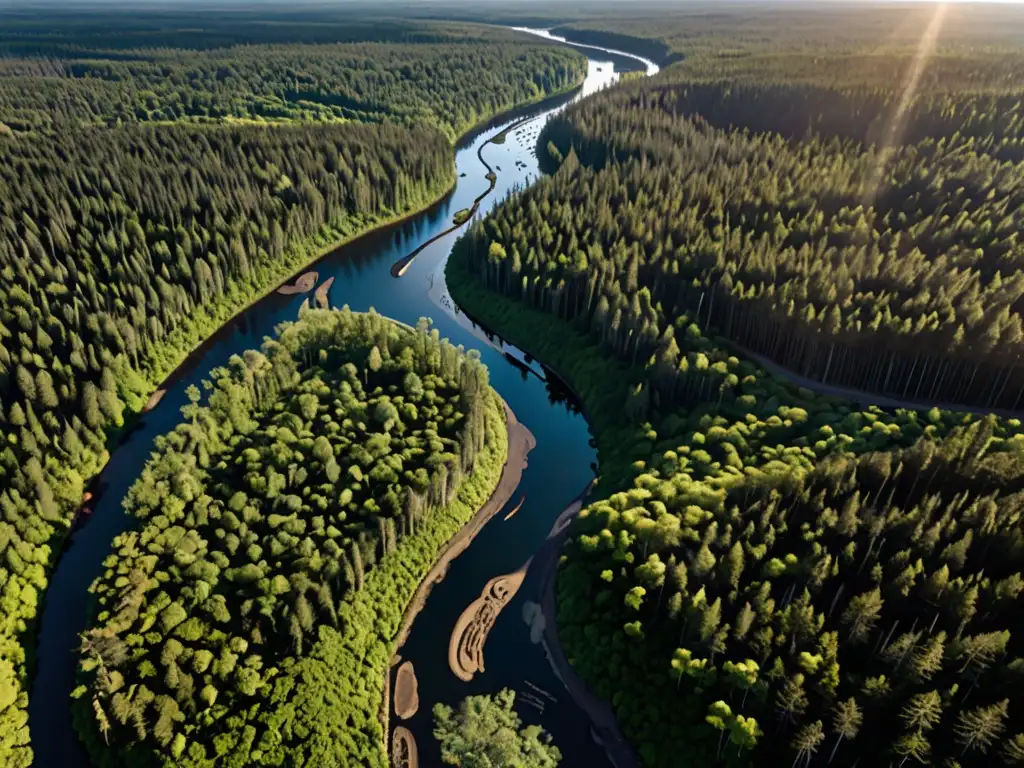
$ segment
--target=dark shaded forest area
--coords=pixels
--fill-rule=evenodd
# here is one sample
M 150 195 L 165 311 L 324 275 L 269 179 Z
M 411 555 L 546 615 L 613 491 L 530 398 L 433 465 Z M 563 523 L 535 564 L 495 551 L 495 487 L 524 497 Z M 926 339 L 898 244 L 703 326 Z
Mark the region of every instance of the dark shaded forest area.
M 498 111 L 577 85 L 585 70 L 585 59 L 576 52 L 481 27 L 419 23 L 280 24 L 278 19 L 211 19 L 119 14 L 78 12 L 65 15 L 4 8 L 0 29 L 0 574 L 4 606 L 0 620 L 0 764 L 22 768 L 32 761 L 26 710 L 34 623 L 48 576 L 93 477 L 103 466 L 113 443 L 156 386 L 195 346 L 237 311 L 331 247 L 374 226 L 428 206 L 454 185 L 452 140 Z
M 1024 257 L 1018 230 L 1024 208 L 1024 129 L 1023 84 L 1006 87 L 1005 60 L 984 57 L 939 59 L 941 89 L 918 82 L 913 101 L 878 85 L 882 65 L 865 74 L 863 88 L 828 85 L 829 66 L 820 67 L 823 83 L 709 81 L 679 64 L 650 81 L 635 81 L 586 101 L 549 122 L 540 138 L 558 160 L 573 150 L 570 167 L 529 191 L 521 204 L 504 208 L 493 222 L 510 257 L 492 277 L 508 291 L 535 291 L 534 300 L 566 317 L 603 325 L 623 356 L 644 358 L 659 351 L 661 331 L 676 313 L 691 311 L 699 325 L 816 381 L 918 400 L 1016 410 L 1024 394 L 1021 267 Z M 957 83 L 972 83 L 970 90 L 946 90 Z M 637 291 L 646 286 L 650 313 Z
M 650 80 L 632 81 L 578 104 L 549 122 L 540 139 L 555 173 L 507 201 L 461 240 L 448 266 L 448 286 L 466 311 L 560 372 L 583 399 L 598 439 L 602 468 L 599 489 L 572 529 L 558 577 L 559 633 L 572 663 L 614 710 L 646 766 L 784 764 L 985 766 L 1024 763 L 1024 704 L 1019 696 L 1020 512 L 1024 458 L 1020 421 L 940 410 L 867 409 L 774 379 L 742 354 L 752 348 L 810 378 L 920 400 L 1015 408 L 1021 396 L 1019 234 L 1024 199 L 1021 110 L 1020 45 L 1003 26 L 969 27 L 954 6 L 909 99 L 913 55 L 937 9 L 931 6 L 883 28 L 886 10 L 838 12 L 831 29 L 783 51 L 811 22 L 775 8 L 774 25 L 726 28 L 730 13 L 695 24 L 578 23 L 654 42 L 687 56 Z M 603 40 L 629 49 L 628 38 Z
M 426 328 L 406 328 L 376 314 L 311 310 L 258 350 L 233 357 L 227 369 L 215 370 L 207 406 L 199 406 L 200 390 L 193 387 L 182 425 L 158 440 L 157 452 L 127 496 L 127 507 L 141 526 L 117 537 L 105 572 L 93 586 L 99 614 L 84 636 L 76 718 L 98 765 L 386 765 L 385 736 L 379 719 L 383 682 L 403 609 L 444 543 L 480 507 L 496 486 L 506 457 L 503 404 L 489 386 L 486 367 Z

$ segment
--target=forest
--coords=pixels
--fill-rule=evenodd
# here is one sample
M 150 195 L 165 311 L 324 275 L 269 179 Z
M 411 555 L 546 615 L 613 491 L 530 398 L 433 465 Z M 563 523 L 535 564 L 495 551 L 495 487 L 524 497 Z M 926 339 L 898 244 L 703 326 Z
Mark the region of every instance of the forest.
M 98 765 L 385 765 L 384 733 L 379 719 L 383 682 L 403 609 L 442 546 L 496 487 L 505 459 L 505 415 L 478 357 L 439 339 L 423 320 L 414 330 L 376 314 L 307 310 L 297 322 L 282 324 L 277 336 L 213 372 L 208 397 L 192 386 L 181 424 L 158 440 L 156 452 L 127 496 L 126 507 L 140 524 L 116 538 L 103 575 L 92 586 L 97 613 L 82 642 L 75 717 Z
M 572 662 L 597 694 L 609 700 L 644 766 L 746 764 L 749 758 L 803 763 L 829 738 L 822 764 L 837 745 L 833 708 L 852 698 L 857 715 L 888 739 L 874 748 L 890 757 L 903 736 L 915 736 L 915 754 L 954 758 L 968 765 L 1013 748 L 1012 692 L 1002 684 L 1015 659 L 1008 644 L 1016 572 L 996 570 L 992 541 L 1015 542 L 1020 528 L 1014 505 L 1024 471 L 1024 436 L 1020 422 L 946 411 L 866 410 L 779 381 L 708 336 L 684 314 L 665 333 L 687 365 L 679 380 L 654 357 L 634 363 L 618 358 L 598 330 L 553 320 L 551 312 L 488 289 L 469 259 L 468 238 L 448 264 L 448 286 L 462 307 L 555 368 L 582 398 L 598 439 L 601 464 L 598 492 L 573 526 L 558 579 L 559 634 Z M 934 726 L 880 731 L 914 696 L 941 691 L 947 727 L 976 705 L 1007 707 L 995 735 L 963 759 L 964 744 L 928 732 Z M 935 671 L 933 689 L 877 654 L 901 638 L 900 653 L 934 653 L 940 634 L 952 660 Z M 963 669 L 962 643 L 996 642 L 984 665 Z M 854 765 L 861 751 L 852 748 L 833 757 L 838 765 Z M 941 600 L 927 591 L 933 578 L 953 586 Z M 860 605 L 869 615 L 855 638 L 849 630 Z M 664 374 L 672 374 L 673 402 L 660 396 Z M 961 593 L 974 609 L 956 607 Z M 792 694 L 795 710 L 783 709 Z M 951 564 L 959 551 L 965 564 Z
M 1024 433 L 1019 419 L 958 412 L 956 407 L 1017 412 L 1024 397 L 1020 223 L 1024 201 L 1024 18 L 1018 9 L 961 4 L 894 8 L 601 6 L 509 3 L 481 10 L 430 0 L 399 19 L 371 20 L 369 8 L 142 13 L 0 8 L 0 765 L 32 765 L 26 710 L 36 618 L 50 571 L 93 479 L 156 385 L 203 339 L 239 309 L 339 242 L 430 204 L 453 186 L 452 144 L 495 112 L 574 87 L 586 69 L 578 52 L 467 22 L 526 23 L 652 57 L 666 68 L 655 78 L 634 78 L 575 105 L 548 122 L 537 149 L 552 173 L 470 228 L 448 262 L 448 286 L 461 307 L 562 375 L 582 400 L 599 448 L 600 482 L 569 534 L 557 578 L 559 636 L 576 670 L 607 700 L 644 766 L 921 764 L 949 768 L 1024 763 L 1024 702 L 1016 696 Z M 507 451 L 503 411 L 477 358 L 441 341 L 426 323 L 406 329 L 376 315 L 308 310 L 262 349 L 239 356 L 198 389 L 127 498 L 138 527 L 119 536 L 92 591 L 95 613 L 80 650 L 75 726 L 101 766 L 385 765 L 384 680 L 402 610 L 439 549 L 491 493 Z M 478 752 L 554 765 L 561 755 L 544 734 L 517 721 L 511 691 L 435 712 L 436 735 L 450 761 Z M 860 390 L 920 408 L 869 407 L 815 392 L 823 386 Z M 786 367 L 795 384 L 768 374 L 758 360 Z
M 457 710 L 442 704 L 436 704 L 433 711 L 435 725 L 434 734 L 441 747 L 442 760 L 446 765 L 465 766 L 522 766 L 532 768 L 556 768 L 562 757 L 561 751 L 551 743 L 551 737 L 538 725 L 524 726 L 514 709 L 516 693 L 509 689 L 504 689 L 493 696 L 470 696 L 463 701 Z
M 450 186 L 452 172 L 448 141 L 435 129 L 339 125 L 283 128 L 269 132 L 257 128 L 180 126 L 156 131 L 140 128 L 84 135 L 67 132 L 49 142 L 0 142 L 0 275 L 0 433 L 5 447 L 0 452 L 4 600 L 3 657 L 15 681 L 24 674 L 25 654 L 18 639 L 35 615 L 46 578 L 90 479 L 105 464 L 110 436 L 143 408 L 150 391 L 204 337 L 250 300 L 301 266 L 321 248 L 395 212 L 423 206 Z M 17 694 L 17 707 L 2 711 L 24 730 L 24 694 Z
M 980 87 L 970 94 L 926 91 L 908 108 L 890 92 L 837 90 L 823 85 L 694 82 L 684 67 L 672 67 L 651 81 L 633 81 L 582 102 L 548 122 L 539 139 L 555 162 L 568 158 L 557 174 L 526 191 L 519 202 L 502 208 L 486 226 L 503 252 L 490 261 L 489 283 L 582 324 L 599 324 L 617 353 L 633 360 L 668 351 L 660 335 L 676 314 L 689 311 L 702 330 L 715 329 L 741 350 L 762 355 L 811 380 L 924 402 L 1016 410 L 1024 396 L 1021 266 L 1024 258 L 1017 225 L 1024 214 L 1022 92 L 993 90 L 1003 77 L 1000 69 L 986 70 L 987 83 L 969 66 L 961 72 Z M 902 144 L 891 144 L 898 109 Z
M 186 121 L 322 122 L 355 121 L 437 126 L 453 140 L 491 115 L 579 84 L 585 69 L 585 60 L 567 49 L 498 39 L 487 42 L 478 37 L 456 37 L 446 43 L 375 43 L 258 45 L 203 51 L 165 48 L 90 52 L 87 57 L 0 59 L 0 124 L 15 132 L 51 131 L 56 126 L 108 125 Z
M 660 64 L 690 70 L 706 67 L 722 67 L 748 78 L 756 78 L 765 61 L 787 62 L 790 75 L 798 66 L 813 76 L 813 64 L 834 68 L 850 55 L 864 55 L 881 66 L 891 56 L 917 49 L 936 10 L 936 4 L 809 4 L 797 10 L 780 3 L 731 6 L 705 0 L 682 4 L 650 2 L 627 6 L 564 3 L 550 8 L 547 19 L 527 17 L 534 26 L 553 26 L 553 32 L 570 40 L 607 46 L 647 56 Z M 1022 11 L 1012 5 L 947 3 L 944 23 L 938 31 L 939 52 L 944 55 L 985 52 L 1020 57 Z M 861 75 L 849 66 L 844 71 L 855 78 Z M 511 15 L 516 4 L 510 3 L 504 10 Z M 882 84 L 892 86 L 892 77 Z M 529 5 L 520 6 L 524 14 Z
M 1024 382 L 1017 365 L 1020 345 L 1021 91 L 998 56 L 965 48 L 973 31 L 953 25 L 909 103 L 902 103 L 910 58 L 899 46 L 871 57 L 841 40 L 852 27 L 836 27 L 829 56 L 817 40 L 786 56 L 782 11 L 777 39 L 758 45 L 752 24 L 716 35 L 662 22 L 648 37 L 690 55 L 653 78 L 630 81 L 577 104 L 549 121 L 537 145 L 553 173 L 507 200 L 459 241 L 447 268 L 448 287 L 463 310 L 558 372 L 582 399 L 600 449 L 600 484 L 571 530 L 557 580 L 559 636 L 575 668 L 611 705 L 644 766 L 775 765 L 984 765 L 1024 763 L 1024 701 L 1017 695 L 1020 531 L 1024 444 L 1020 420 L 945 410 L 951 404 L 1017 409 Z M 939 406 L 880 409 L 813 392 L 813 379 Z M 804 376 L 805 387 L 771 376 L 749 356 L 753 351 Z M 626 35 L 629 24 L 610 21 L 604 28 Z
M 274 18 L 209 22 L 204 34 L 191 34 L 197 20 L 191 13 L 174 32 L 161 14 L 110 17 L 4 9 L 0 35 L 0 542 L 0 765 L 24 768 L 32 763 L 26 708 L 36 620 L 51 569 L 109 451 L 158 385 L 194 347 L 243 307 L 340 242 L 429 205 L 455 184 L 452 144 L 457 135 L 502 109 L 573 86 L 581 79 L 586 60 L 577 53 L 479 27 L 420 23 L 282 24 Z M 260 104 L 277 110 L 254 125 Z M 186 45 L 203 52 L 191 63 Z
M 1018 439 L 1008 457 L 990 424 L 977 422 L 940 441 L 926 435 L 907 450 L 829 456 L 804 477 L 769 487 L 747 482 L 725 490 L 716 501 L 683 506 L 687 486 L 676 468 L 686 463 L 665 453 L 636 488 L 594 505 L 579 520 L 576 559 L 562 574 L 566 636 L 589 644 L 601 637 L 601 622 L 620 622 L 625 636 L 648 638 L 643 653 L 655 651 L 661 665 L 644 664 L 646 697 L 659 688 L 691 722 L 705 722 L 719 734 L 716 744 L 706 746 L 704 758 L 741 764 L 748 749 L 766 763 L 896 764 L 906 758 L 931 765 L 1017 765 L 1024 757 L 1024 703 L 1016 694 L 1020 663 L 1013 617 L 1019 615 L 1022 479 Z M 602 648 L 611 672 L 641 661 L 626 644 L 613 642 Z M 611 698 L 632 693 L 625 669 L 605 684 Z M 640 750 L 651 764 L 672 764 L 643 741 Z M 683 511 L 684 526 L 652 513 L 658 508 Z

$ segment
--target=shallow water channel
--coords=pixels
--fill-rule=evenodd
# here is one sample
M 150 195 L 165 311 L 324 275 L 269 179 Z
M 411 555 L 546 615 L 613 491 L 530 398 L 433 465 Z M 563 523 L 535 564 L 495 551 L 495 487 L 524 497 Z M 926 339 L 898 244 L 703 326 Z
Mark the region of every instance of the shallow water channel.
M 477 149 L 496 170 L 496 190 L 480 204 L 482 215 L 513 191 L 529 185 L 537 177 L 536 134 L 549 116 L 569 102 L 613 83 L 623 69 L 643 69 L 646 64 L 624 54 L 580 46 L 591 60 L 582 92 L 503 116 L 460 142 L 456 154 L 458 182 L 454 191 L 427 211 L 403 223 L 378 230 L 332 252 L 308 268 L 318 271 L 320 281 L 335 277 L 329 296 L 331 305 L 378 312 L 410 324 L 426 316 L 451 342 L 478 349 L 490 370 L 491 383 L 538 440 L 518 491 L 450 568 L 447 577 L 433 589 L 400 654 L 414 663 L 419 680 L 420 710 L 406 725 L 418 740 L 421 767 L 440 766 L 439 752 L 431 737 L 431 707 L 438 702 L 455 703 L 471 693 L 494 692 L 506 686 L 523 691 L 527 680 L 556 696 L 541 712 L 528 706 L 516 707 L 525 721 L 543 724 L 566 756 L 563 765 L 609 766 L 603 751 L 592 739 L 588 722 L 555 678 L 540 646 L 531 645 L 521 608 L 525 600 L 537 600 L 539 585 L 529 576 L 511 603 L 504 608 L 485 645 L 486 670 L 465 684 L 448 669 L 448 640 L 455 621 L 491 578 L 519 569 L 545 539 L 557 515 L 591 480 L 596 455 L 590 444 L 587 424 L 564 388 L 537 361 L 524 368 L 522 353 L 488 337 L 456 311 L 443 283 L 443 266 L 460 231 L 448 234 L 425 248 L 399 280 L 390 275 L 391 264 L 450 226 L 455 212 L 466 207 L 489 186 Z M 221 328 L 166 383 L 167 393 L 114 452 L 101 478 L 102 493 L 89 521 L 77 530 L 62 556 L 46 594 L 38 640 L 37 669 L 30 698 L 29 721 L 37 768 L 86 768 L 90 763 L 70 723 L 69 696 L 74 686 L 77 636 L 85 627 L 89 585 L 100 572 L 112 538 L 131 524 L 120 503 L 148 459 L 154 439 L 178 423 L 188 385 L 197 384 L 234 354 L 259 346 L 281 321 L 294 319 L 306 295 L 285 296 L 273 292 Z M 537 117 L 509 132 L 501 144 L 487 143 L 509 126 L 533 115 Z M 511 520 L 503 517 L 525 495 L 525 504 Z

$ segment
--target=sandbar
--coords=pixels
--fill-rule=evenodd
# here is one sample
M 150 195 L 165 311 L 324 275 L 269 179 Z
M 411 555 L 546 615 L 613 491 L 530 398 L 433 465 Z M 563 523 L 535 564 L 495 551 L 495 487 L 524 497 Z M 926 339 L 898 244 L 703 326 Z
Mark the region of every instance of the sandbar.
M 326 280 L 319 286 L 316 289 L 314 296 L 316 304 L 319 308 L 328 309 L 330 306 L 328 293 L 336 277 L 332 276 Z
M 291 295 L 307 293 L 313 289 L 317 282 L 318 278 L 318 273 L 314 271 L 309 271 L 298 277 L 294 284 L 290 285 L 283 285 L 277 289 L 277 293 L 284 295 Z
M 410 731 L 402 726 L 396 726 L 392 736 L 392 768 L 418 768 L 418 752 L 415 739 Z
M 412 662 L 406 661 L 399 667 L 396 677 L 394 696 L 394 703 L 395 713 L 398 718 L 405 720 L 415 715 L 419 708 L 418 683 Z
M 451 670 L 459 679 L 469 682 L 477 672 L 485 671 L 483 650 L 487 637 L 503 608 L 511 601 L 523 583 L 530 561 L 528 560 L 518 571 L 493 578 L 487 582 L 480 597 L 473 601 L 464 611 L 457 621 L 450 637 L 448 658 Z

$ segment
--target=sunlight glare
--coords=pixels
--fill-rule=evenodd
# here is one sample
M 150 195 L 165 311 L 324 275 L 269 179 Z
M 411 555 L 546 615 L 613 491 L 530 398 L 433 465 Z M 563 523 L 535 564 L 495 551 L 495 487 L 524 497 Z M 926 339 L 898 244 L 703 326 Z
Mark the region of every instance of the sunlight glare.
M 949 8 L 949 3 L 944 2 L 939 4 L 920 41 L 911 67 L 907 75 L 899 103 L 886 129 L 877 151 L 877 161 L 865 189 L 865 201 L 868 206 L 873 202 L 879 189 L 891 155 L 899 145 L 906 122 L 906 114 L 914 100 L 921 77 L 929 60 L 933 54 Z

